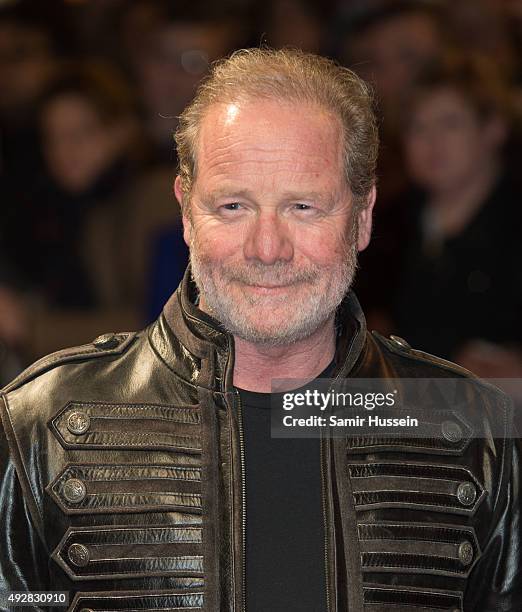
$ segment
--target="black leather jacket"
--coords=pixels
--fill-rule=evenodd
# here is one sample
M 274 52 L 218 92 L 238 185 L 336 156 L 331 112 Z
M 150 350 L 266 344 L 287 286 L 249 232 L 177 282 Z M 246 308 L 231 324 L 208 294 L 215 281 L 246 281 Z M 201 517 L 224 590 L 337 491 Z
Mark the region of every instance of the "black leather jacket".
M 0 591 L 69 590 L 71 611 L 168 610 L 244 611 L 245 515 L 243 448 L 239 406 L 232 382 L 234 360 L 233 339 L 194 305 L 192 285 L 187 276 L 157 321 L 140 333 L 108 334 L 87 345 L 53 354 L 39 361 L 4 389 L 1 410 L 3 427 L 0 431 Z M 471 383 L 471 400 L 485 428 L 481 436 L 435 434 L 428 440 L 403 440 L 391 447 L 373 437 L 322 439 L 321 443 L 328 606 L 332 612 L 522 611 L 518 443 L 490 436 L 488 422 L 509 422 L 509 407 L 503 394 L 478 381 Z M 337 377 L 466 377 L 466 371 L 367 331 L 357 300 L 351 293 L 341 305 L 337 318 L 341 324 L 336 353 Z

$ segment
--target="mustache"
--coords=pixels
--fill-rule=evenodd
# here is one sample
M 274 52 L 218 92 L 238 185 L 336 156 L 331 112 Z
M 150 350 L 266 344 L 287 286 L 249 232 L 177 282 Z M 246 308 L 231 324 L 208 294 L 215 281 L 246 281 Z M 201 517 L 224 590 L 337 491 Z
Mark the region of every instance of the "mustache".
M 263 264 L 258 262 L 226 264 L 221 266 L 222 276 L 228 280 L 243 283 L 247 285 L 261 285 L 265 286 L 284 285 L 294 285 L 300 283 L 313 283 L 318 281 L 321 276 L 321 266 L 310 264 L 303 268 L 299 268 L 292 264 L 282 261 L 278 261 L 273 264 Z M 326 270 L 330 271 L 332 267 L 328 266 Z
M 306 268 L 297 268 L 292 264 L 280 261 L 278 261 L 273 264 L 263 264 L 258 262 L 254 262 L 238 264 L 227 264 L 222 267 L 223 276 L 228 280 L 251 285 L 262 285 L 266 286 L 283 285 L 291 285 L 304 282 L 311 282 L 316 281 L 321 271 L 318 266 L 311 265 Z

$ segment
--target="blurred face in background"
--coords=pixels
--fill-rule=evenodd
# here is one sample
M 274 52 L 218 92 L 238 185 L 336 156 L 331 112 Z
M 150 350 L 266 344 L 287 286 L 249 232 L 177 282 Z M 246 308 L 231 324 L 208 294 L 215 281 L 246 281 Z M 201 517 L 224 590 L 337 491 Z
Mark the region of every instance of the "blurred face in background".
M 78 94 L 71 93 L 58 96 L 47 103 L 42 112 L 41 121 L 44 155 L 49 173 L 59 186 L 66 191 L 73 193 L 81 192 L 90 187 L 111 165 L 123 151 L 125 144 L 125 134 L 120 123 L 103 121 L 94 105 L 86 98 Z
M 420 70 L 431 60 L 439 54 L 441 43 L 437 24 L 431 15 L 420 13 L 406 13 L 373 25 L 369 29 L 358 36 L 350 45 L 348 51 L 351 61 L 363 78 L 373 83 L 381 101 L 386 105 L 393 105 L 397 103 L 405 88 L 409 86 Z
M 18 114 L 39 95 L 53 73 L 55 68 L 55 62 L 52 56 L 48 36 L 44 31 L 29 27 L 22 27 L 16 24 L 0 23 L 0 112 L 9 116 Z
M 267 26 L 267 39 L 272 47 L 294 46 L 310 52 L 319 53 L 323 37 L 322 24 L 318 18 L 298 0 L 278 0 L 272 3 L 270 10 L 269 22 Z
M 192 98 L 196 87 L 200 80 L 206 73 L 210 63 L 228 51 L 230 39 L 230 29 L 220 24 L 189 22 L 164 23 L 151 33 L 146 46 L 136 66 L 140 90 L 148 111 L 153 115 L 161 114 L 170 117 L 178 115 Z
M 172 133 L 177 125 L 177 117 L 192 98 L 199 82 L 207 72 L 210 63 L 228 52 L 232 46 L 234 23 L 224 24 L 184 21 L 186 22 L 164 22 L 151 31 L 134 66 L 139 93 L 146 113 L 146 132 L 167 162 L 171 162 L 173 146 Z
M 418 184 L 429 191 L 442 193 L 453 190 L 468 184 L 498 161 L 498 154 L 503 141 L 504 127 L 499 118 L 481 118 L 470 102 L 459 92 L 450 88 L 442 88 L 427 93 L 416 102 L 409 118 L 404 140 L 407 167 L 411 178 Z

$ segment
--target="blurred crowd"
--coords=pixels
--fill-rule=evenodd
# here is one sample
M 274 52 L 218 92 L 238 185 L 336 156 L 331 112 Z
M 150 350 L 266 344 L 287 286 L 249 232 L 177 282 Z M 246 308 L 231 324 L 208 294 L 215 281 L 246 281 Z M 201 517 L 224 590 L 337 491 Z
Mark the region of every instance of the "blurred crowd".
M 361 254 L 356 289 L 372 329 L 405 337 L 413 346 L 458 362 L 485 377 L 522 377 L 522 251 L 520 210 L 522 145 L 522 0 L 403 1 L 399 0 L 229 0 L 200 2 L 151 0 L 0 0 L 0 386 L 36 357 L 67 346 L 87 342 L 102 332 L 140 328 L 154 318 L 181 278 L 187 263 L 178 207 L 172 192 L 176 158 L 173 136 L 177 118 L 211 62 L 243 46 L 295 46 L 332 57 L 359 73 L 373 85 L 382 138 L 373 243 Z

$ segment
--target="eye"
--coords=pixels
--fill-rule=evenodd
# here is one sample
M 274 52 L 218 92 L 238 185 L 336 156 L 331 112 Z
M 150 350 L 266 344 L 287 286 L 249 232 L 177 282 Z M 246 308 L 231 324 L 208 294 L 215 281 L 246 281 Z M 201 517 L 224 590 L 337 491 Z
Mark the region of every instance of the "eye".
M 241 208 L 241 204 L 237 202 L 232 202 L 230 203 L 224 204 L 222 207 L 223 209 L 233 211 L 238 210 Z
M 320 203 L 316 202 L 309 203 L 303 202 L 293 202 L 290 208 L 296 219 L 305 222 L 312 222 L 319 219 L 325 215 L 324 207 Z

